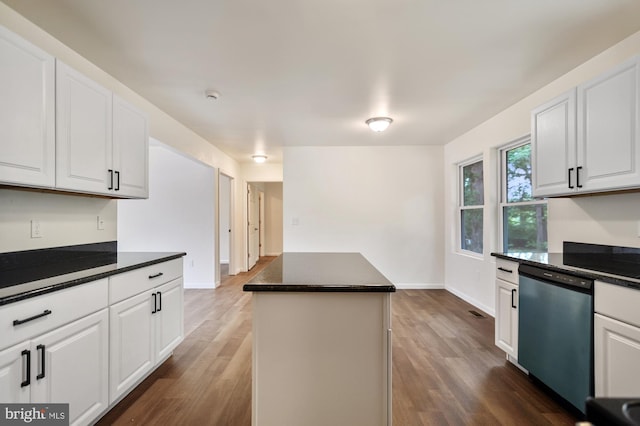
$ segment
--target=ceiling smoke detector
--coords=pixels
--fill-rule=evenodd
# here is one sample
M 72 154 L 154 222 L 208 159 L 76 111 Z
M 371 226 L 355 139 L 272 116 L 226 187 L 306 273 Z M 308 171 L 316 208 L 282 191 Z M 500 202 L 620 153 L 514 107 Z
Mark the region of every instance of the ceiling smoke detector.
M 205 93 L 207 99 L 217 100 L 219 98 L 220 94 L 220 93 L 214 90 L 210 89 L 208 90 L 206 90 Z

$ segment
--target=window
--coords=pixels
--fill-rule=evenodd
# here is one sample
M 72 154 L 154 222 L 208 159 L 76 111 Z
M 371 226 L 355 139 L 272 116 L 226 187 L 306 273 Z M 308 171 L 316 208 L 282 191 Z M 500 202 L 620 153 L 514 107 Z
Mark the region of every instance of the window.
M 535 200 L 532 195 L 531 164 L 531 146 L 530 139 L 526 138 L 506 147 L 501 150 L 501 197 L 502 249 L 506 252 L 547 252 L 547 200 Z
M 460 196 L 459 211 L 460 225 L 460 249 L 480 254 L 483 254 L 483 215 L 484 195 L 483 172 L 483 160 L 474 160 L 474 161 L 459 165 L 460 183 Z

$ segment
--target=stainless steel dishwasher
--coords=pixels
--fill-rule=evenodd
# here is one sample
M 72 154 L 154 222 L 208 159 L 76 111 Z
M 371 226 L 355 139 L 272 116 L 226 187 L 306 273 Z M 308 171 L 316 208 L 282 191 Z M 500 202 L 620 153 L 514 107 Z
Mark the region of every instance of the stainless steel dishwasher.
M 578 409 L 584 413 L 586 398 L 593 395 L 593 281 L 586 279 L 522 264 L 519 268 L 519 331 L 518 362 L 532 375 Z

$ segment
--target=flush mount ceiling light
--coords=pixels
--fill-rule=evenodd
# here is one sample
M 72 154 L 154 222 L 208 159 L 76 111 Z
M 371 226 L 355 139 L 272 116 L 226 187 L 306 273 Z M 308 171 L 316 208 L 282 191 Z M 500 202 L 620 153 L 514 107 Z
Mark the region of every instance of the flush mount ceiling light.
M 255 154 L 257 155 L 252 155 L 252 159 L 257 163 L 263 163 L 267 160 L 267 156 L 263 154 Z
M 390 117 L 374 117 L 366 120 L 366 124 L 370 127 L 370 129 L 376 132 L 381 132 L 387 129 L 393 121 Z

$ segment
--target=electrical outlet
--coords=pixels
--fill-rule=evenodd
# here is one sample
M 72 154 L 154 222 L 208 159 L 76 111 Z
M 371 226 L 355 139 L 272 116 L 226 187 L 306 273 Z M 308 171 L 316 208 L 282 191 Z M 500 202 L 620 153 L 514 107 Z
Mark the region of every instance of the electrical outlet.
M 105 228 L 105 224 L 104 220 L 101 216 L 97 216 L 97 230 L 104 230 Z
M 41 222 L 38 220 L 31 220 L 31 238 L 42 238 L 42 229 Z

